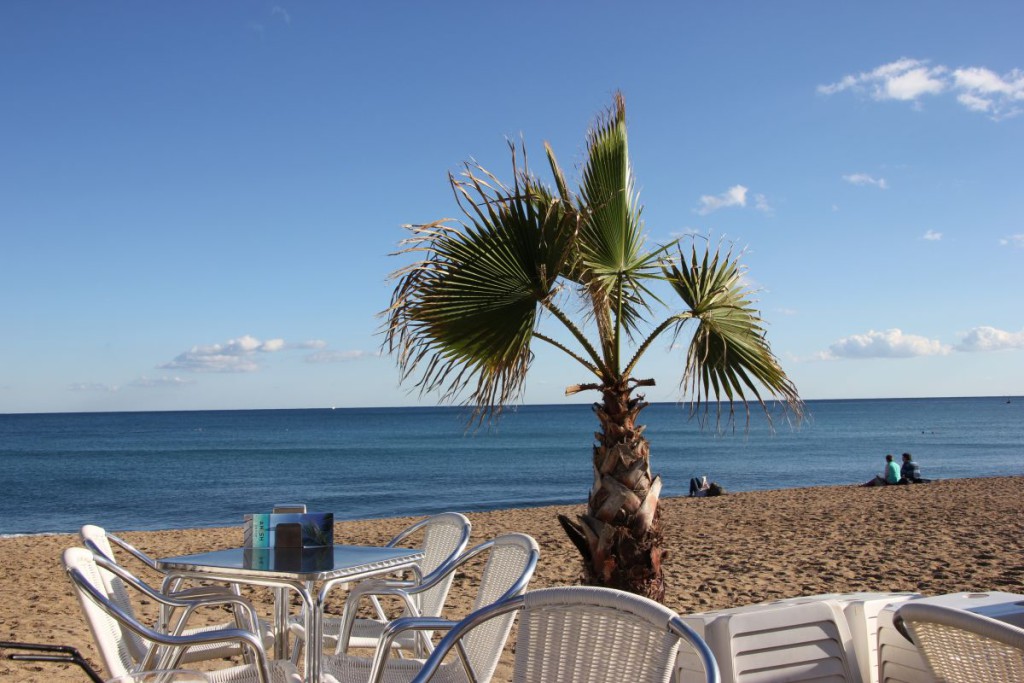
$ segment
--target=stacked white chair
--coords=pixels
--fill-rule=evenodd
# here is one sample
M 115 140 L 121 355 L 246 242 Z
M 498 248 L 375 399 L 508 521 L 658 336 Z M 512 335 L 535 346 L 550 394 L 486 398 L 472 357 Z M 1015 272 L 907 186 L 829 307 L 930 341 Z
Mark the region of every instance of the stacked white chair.
M 233 590 L 223 586 L 203 586 L 183 591 L 176 591 L 181 582 L 177 577 L 168 575 L 160 570 L 153 559 L 127 542 L 95 525 L 84 525 L 79 532 L 86 548 L 113 563 L 118 564 L 111 543 L 115 544 L 143 564 L 164 578 L 161 592 L 181 600 L 211 596 L 221 596 L 230 603 L 230 597 L 238 595 L 237 588 Z M 244 653 L 244 648 L 234 641 L 208 644 L 187 650 L 182 661 L 187 663 L 228 657 Z M 106 595 L 123 611 L 134 616 L 129 595 L 123 581 L 113 573 L 104 571 L 99 573 Z M 267 621 L 257 620 L 259 634 L 264 648 L 269 650 L 274 646 L 275 639 L 272 626 Z M 213 625 L 183 629 L 182 635 L 194 635 L 201 632 L 233 627 L 238 623 L 221 623 Z M 165 605 L 155 629 L 167 631 L 174 625 L 168 623 L 169 612 Z M 134 655 L 142 656 L 136 646 Z
M 792 604 L 761 604 L 683 616 L 682 620 L 708 644 L 718 663 L 723 681 L 731 683 L 775 683 L 779 681 L 824 681 L 850 683 L 862 683 L 862 677 L 849 626 L 840 603 L 826 599 Z M 700 664 L 689 652 L 681 651 L 679 658 L 678 678 L 685 682 L 702 671 Z
M 853 649 L 856 654 L 863 683 L 879 683 L 879 671 L 878 617 L 883 610 L 911 599 L 920 597 L 919 593 L 905 592 L 847 592 L 802 596 L 774 601 L 766 604 L 775 605 L 791 605 L 830 600 L 836 602 L 841 608 L 846 618 L 853 641 Z

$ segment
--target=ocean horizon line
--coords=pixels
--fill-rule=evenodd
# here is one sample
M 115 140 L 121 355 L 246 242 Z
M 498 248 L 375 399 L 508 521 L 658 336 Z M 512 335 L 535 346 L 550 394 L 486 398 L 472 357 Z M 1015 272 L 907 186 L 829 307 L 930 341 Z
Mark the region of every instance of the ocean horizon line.
M 20 412 L 0 412 L 0 416 L 85 415 L 120 415 L 166 413 L 170 414 L 185 413 L 265 412 L 278 411 L 308 411 L 327 410 L 348 411 L 421 410 L 474 411 L 473 405 L 431 404 L 427 405 L 318 406 L 275 408 L 189 408 L 142 410 L 67 410 Z M 877 397 L 827 398 L 801 399 L 805 404 L 821 403 L 888 401 L 931 401 L 977 399 L 1015 399 L 1024 401 L 1024 394 L 980 394 L 972 395 Z M 525 403 L 506 406 L 502 412 L 513 412 L 519 408 L 537 408 L 589 406 L 598 401 L 581 401 L 562 403 Z M 684 406 L 694 402 L 681 400 L 677 401 L 649 401 L 649 405 L 677 405 Z M 701 405 L 729 405 L 729 401 L 701 402 Z M 783 403 L 775 400 L 765 400 L 769 406 Z M 756 407 L 756 399 L 749 404 Z M 733 404 L 743 404 L 737 400 Z

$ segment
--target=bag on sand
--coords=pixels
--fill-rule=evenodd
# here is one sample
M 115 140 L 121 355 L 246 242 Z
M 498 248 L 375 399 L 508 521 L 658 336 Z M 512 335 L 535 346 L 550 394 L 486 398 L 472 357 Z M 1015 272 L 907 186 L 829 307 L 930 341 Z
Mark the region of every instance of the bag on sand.
M 719 484 L 712 482 L 709 487 L 706 494 L 708 496 L 718 496 L 722 495 L 726 492 Z

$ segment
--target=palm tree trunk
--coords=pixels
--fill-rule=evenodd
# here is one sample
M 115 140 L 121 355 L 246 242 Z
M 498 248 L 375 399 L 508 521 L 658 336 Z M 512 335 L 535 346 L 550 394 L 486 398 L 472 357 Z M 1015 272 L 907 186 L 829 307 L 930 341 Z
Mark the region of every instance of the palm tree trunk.
M 635 425 L 638 414 L 647 405 L 641 396 L 630 398 L 631 390 L 624 382 L 616 386 L 603 388 L 603 401 L 593 406 L 601 425 L 601 431 L 595 434 L 593 461 L 595 482 L 589 496 L 587 511 L 577 522 L 559 515 L 559 521 L 583 557 L 585 583 L 619 589 L 639 594 L 661 602 L 665 592 L 662 563 L 665 558 L 658 506 L 661 483 L 660 476 L 651 476 L 649 464 L 649 444 L 643 436 L 644 427 Z

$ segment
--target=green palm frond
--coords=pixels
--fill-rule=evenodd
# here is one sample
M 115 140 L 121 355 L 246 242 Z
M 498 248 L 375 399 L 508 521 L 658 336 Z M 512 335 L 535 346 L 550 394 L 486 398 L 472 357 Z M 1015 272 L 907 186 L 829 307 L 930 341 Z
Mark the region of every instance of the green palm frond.
M 678 263 L 663 269 L 665 277 L 690 310 L 676 317 L 676 334 L 690 320 L 697 320 L 698 324 L 688 349 L 683 382 L 684 393 L 689 393 L 695 410 L 714 402 L 720 407 L 723 400 L 728 403 L 731 418 L 736 400 L 741 402 L 749 415 L 748 398 L 757 401 L 768 413 L 762 391 L 785 402 L 798 418 L 802 413 L 802 405 L 795 386 L 782 369 L 767 343 L 762 319 L 752 305 L 751 294 L 742 283 L 742 270 L 730 252 L 723 257 L 708 248 L 700 259 L 694 246 L 688 263 L 680 250 Z
M 404 242 L 404 252 L 418 254 L 421 260 L 391 275 L 398 282 L 386 315 L 385 344 L 397 356 L 403 379 L 418 375 L 416 385 L 422 392 L 439 391 L 444 401 L 454 400 L 468 388 L 472 392 L 466 402 L 475 406 L 479 417 L 499 412 L 502 406 L 518 397 L 531 360 L 530 343 L 542 304 L 553 295 L 574 237 L 573 225 L 565 220 L 565 214 L 541 203 L 520 180 L 518 171 L 514 187 L 505 187 L 483 168 L 468 165 L 462 178 L 449 177 L 467 220 L 454 226 L 448 219 L 425 225 L 406 226 L 414 235 Z
M 632 169 L 629 161 L 624 98 L 617 92 L 613 106 L 588 133 L 586 162 L 583 169 L 579 200 L 580 221 L 579 256 L 576 262 L 582 273 L 575 279 L 583 282 L 595 309 L 607 311 L 605 315 L 595 314 L 610 366 L 619 367 L 620 331 L 632 336 L 649 309 L 652 293 L 642 282 L 657 272 L 662 258 L 659 250 L 652 252 L 645 251 L 641 210 L 635 190 Z

